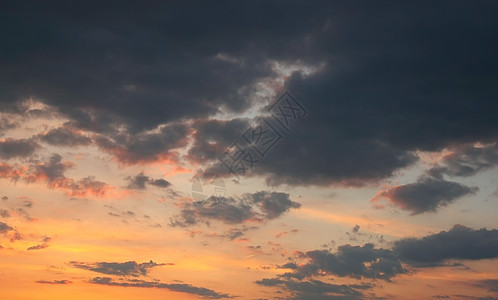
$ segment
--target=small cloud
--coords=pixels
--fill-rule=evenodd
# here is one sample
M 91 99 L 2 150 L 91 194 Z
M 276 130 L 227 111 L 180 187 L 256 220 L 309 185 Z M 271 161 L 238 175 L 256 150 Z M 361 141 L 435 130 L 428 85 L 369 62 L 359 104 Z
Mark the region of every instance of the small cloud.
M 361 291 L 373 288 L 372 285 L 366 284 L 334 284 L 323 282 L 319 280 L 311 280 L 307 281 L 303 280 L 297 280 L 286 278 L 265 278 L 261 280 L 255 281 L 256 284 L 267 287 L 277 287 L 288 291 L 295 295 L 291 299 L 342 299 L 357 300 L 366 299 Z
M 87 263 L 72 261 L 69 264 L 74 267 L 100 273 L 112 275 L 128 276 L 132 276 L 136 277 L 142 275 L 147 275 L 149 270 L 157 266 L 172 265 L 171 263 L 162 263 L 158 264 L 152 261 L 144 263 L 138 263 L 134 261 L 130 261 L 122 263 L 114 262 L 105 262 Z
M 445 260 L 456 259 L 463 259 L 474 260 L 495 258 L 498 257 L 498 229 L 488 230 L 484 228 L 477 230 L 458 224 L 448 231 L 442 231 L 438 233 L 420 238 L 408 238 L 399 240 L 394 243 L 394 249 L 404 261 L 416 266 L 437 266 L 444 265 Z
M 415 183 L 397 186 L 384 191 L 379 192 L 376 196 L 371 199 L 371 203 L 378 201 L 382 198 L 386 198 L 394 205 L 404 210 L 411 211 L 413 215 L 429 212 L 434 212 L 443 207 L 453 202 L 457 199 L 466 195 L 473 194 L 477 191 L 477 187 L 469 187 L 456 182 L 444 181 L 446 180 L 423 176 Z
M 1 222 L 0 223 L 0 233 L 5 233 L 9 231 L 15 229 L 5 223 Z
M 38 245 L 29 247 L 29 248 L 26 249 L 28 250 L 39 250 L 47 248 L 49 246 L 46 244 L 40 244 Z
M 224 293 L 220 293 L 210 289 L 202 287 L 198 287 L 183 283 L 162 283 L 158 281 L 147 281 L 135 279 L 131 280 L 127 280 L 116 282 L 112 278 L 106 277 L 96 277 L 90 280 L 90 282 L 96 284 L 114 286 L 145 288 L 153 288 L 166 289 L 172 291 L 185 293 L 194 295 L 201 296 L 208 299 L 216 299 L 233 298 L 233 296 Z
M 38 280 L 40 281 L 35 281 L 36 283 L 45 284 L 68 284 L 72 283 L 72 281 L 66 280 L 55 280 L 51 281 L 43 280 Z
M 276 218 L 293 208 L 299 208 L 300 204 L 291 200 L 288 193 L 260 191 L 261 192 L 243 194 L 241 198 L 225 197 L 216 197 L 212 196 L 204 202 L 200 201 L 192 203 L 188 203 L 181 213 L 171 219 L 171 226 L 176 226 L 185 227 L 212 220 L 216 220 L 228 224 L 240 224 L 249 221 L 265 222 Z
M 147 176 L 142 172 L 137 175 L 133 177 L 127 177 L 126 179 L 129 181 L 128 188 L 131 189 L 141 190 L 146 189 L 146 184 L 147 184 L 162 188 L 166 188 L 171 186 L 171 183 L 163 179 L 153 179 Z

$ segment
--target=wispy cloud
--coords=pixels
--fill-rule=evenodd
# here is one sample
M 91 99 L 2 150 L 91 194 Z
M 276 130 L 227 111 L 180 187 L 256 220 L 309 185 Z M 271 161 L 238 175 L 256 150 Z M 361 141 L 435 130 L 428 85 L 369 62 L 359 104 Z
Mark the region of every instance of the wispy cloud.
M 173 291 L 186 293 L 201 296 L 210 299 L 216 299 L 233 298 L 233 296 L 224 293 L 220 293 L 210 289 L 202 287 L 197 287 L 189 284 L 181 283 L 163 283 L 156 281 L 146 281 L 142 280 L 134 279 L 123 281 L 115 282 L 112 278 L 106 277 L 96 277 L 92 279 L 91 278 L 90 283 L 113 286 L 131 287 L 154 288 L 167 289 Z
M 138 263 L 134 261 L 130 261 L 121 263 L 115 262 L 100 262 L 90 263 L 71 261 L 69 264 L 74 267 L 91 271 L 111 275 L 132 276 L 134 277 L 147 275 L 150 269 L 160 266 L 171 265 L 171 263 L 156 263 L 151 260 L 150 262 Z

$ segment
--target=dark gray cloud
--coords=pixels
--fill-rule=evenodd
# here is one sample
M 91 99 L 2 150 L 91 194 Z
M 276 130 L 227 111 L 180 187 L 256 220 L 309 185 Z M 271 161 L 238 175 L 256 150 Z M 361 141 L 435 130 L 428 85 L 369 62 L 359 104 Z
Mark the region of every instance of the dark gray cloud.
M 489 169 L 498 164 L 498 144 L 494 143 L 489 145 L 480 146 L 470 145 L 466 145 L 453 149 L 452 153 L 447 155 L 434 167 L 427 172 L 434 177 L 440 178 L 444 175 L 447 175 L 451 177 L 462 177 L 471 176 L 481 171 Z
M 103 5 L 99 14 L 95 13 L 92 5 L 81 4 L 76 7 L 62 5 L 57 11 L 34 2 L 33 6 L 9 5 L 10 16 L 2 19 L 2 25 L 18 29 L 29 45 L 22 46 L 13 34 L 5 43 L 11 46 L 1 54 L 10 59 L 2 63 L 11 70 L 10 75 L 22 81 L 5 82 L 5 87 L 11 86 L 2 96 L 8 101 L 35 94 L 74 118 L 78 118 L 79 108 L 89 107 L 110 113 L 107 119 L 125 119 L 137 127 L 152 127 L 167 120 L 178 119 L 188 116 L 203 116 L 216 112 L 222 105 L 237 112 L 248 106 L 247 93 L 253 81 L 272 74 L 272 68 L 266 63 L 264 49 L 254 48 L 255 39 L 271 42 L 274 35 L 263 35 L 248 28 L 254 26 L 254 18 L 264 19 L 264 23 L 256 22 L 261 29 L 274 27 L 272 11 L 261 10 L 259 5 L 244 4 L 230 9 L 225 3 L 213 4 L 196 3 L 148 5 L 137 5 L 132 2 L 123 3 L 117 8 L 113 5 Z M 217 58 L 220 52 L 244 59 L 240 64 Z M 292 35 L 292 29 L 303 25 L 294 24 L 289 28 L 279 27 L 278 33 L 288 37 Z M 194 17 L 206 25 L 195 29 L 186 21 Z M 20 27 L 17 20 L 23 16 L 31 21 Z M 38 53 L 43 49 L 43 59 L 32 57 L 29 52 Z M 68 69 L 65 58 L 71 58 L 72 67 Z M 39 18 L 30 9 L 38 10 L 44 18 Z M 272 4 L 277 9 L 286 7 L 282 4 Z M 135 17 L 132 25 L 129 14 Z M 276 45 L 268 45 L 263 48 L 276 47 Z M 46 17 L 52 22 L 44 22 Z M 203 17 L 208 10 L 210 15 Z M 311 15 L 306 21 L 311 21 Z
M 485 289 L 490 292 L 497 293 L 498 293 L 498 279 L 485 279 L 483 280 L 479 280 L 474 282 L 470 282 L 469 285 L 476 287 Z
M 164 179 L 153 179 L 149 181 L 149 184 L 155 186 L 163 188 L 167 188 L 167 187 L 171 186 L 171 183 Z
M 361 291 L 370 288 L 370 285 L 331 285 L 316 280 L 317 277 L 328 278 L 329 276 L 348 277 L 358 279 L 380 279 L 390 282 L 394 278 L 403 274 L 411 274 L 407 266 L 422 267 L 453 266 L 458 264 L 449 264 L 448 260 L 474 260 L 494 258 L 498 257 L 498 230 L 492 230 L 482 229 L 476 230 L 460 225 L 456 225 L 447 232 L 443 231 L 420 238 L 407 238 L 395 241 L 393 249 L 379 249 L 368 243 L 362 246 L 352 246 L 348 244 L 339 246 L 336 252 L 324 250 L 316 250 L 305 252 L 297 251 L 286 264 L 277 268 L 290 269 L 290 272 L 281 274 L 274 278 L 266 278 L 255 282 L 259 285 L 269 287 L 277 287 L 289 291 L 295 299 L 336 299 L 369 299 L 370 295 L 364 295 Z M 485 289 L 490 292 L 498 292 L 496 279 L 466 282 L 468 285 Z M 328 293 L 336 293 L 339 295 L 332 295 Z
M 365 299 L 362 291 L 369 289 L 373 286 L 366 284 L 352 284 L 348 285 L 344 284 L 334 284 L 323 282 L 318 280 L 300 281 L 288 279 L 270 278 L 266 278 L 256 281 L 255 283 L 262 286 L 271 287 L 278 287 L 291 292 L 292 296 L 286 299 L 301 300 L 340 299 L 349 299 L 353 300 L 358 299 Z
M 239 224 L 251 219 L 257 219 L 258 215 L 253 210 L 251 205 L 239 200 L 232 198 L 216 197 L 212 196 L 205 202 L 195 202 L 184 207 L 178 216 L 174 216 L 171 220 L 171 225 L 174 226 L 186 227 L 200 223 L 212 221 L 220 221 L 229 224 Z
M 244 198 L 248 199 L 249 201 L 258 205 L 264 214 L 266 219 L 273 219 L 278 217 L 292 208 L 298 208 L 301 206 L 299 203 L 292 201 L 287 193 L 275 192 L 260 191 L 252 194 L 245 194 Z
M 163 188 L 167 188 L 168 187 L 172 184 L 164 179 L 154 179 L 147 176 L 142 172 L 137 175 L 133 177 L 129 177 L 125 178 L 129 181 L 128 188 L 131 189 L 135 189 L 142 190 L 146 188 L 146 184 L 147 184 Z
M 36 283 L 47 284 L 68 284 L 72 283 L 72 281 L 66 280 L 51 280 L 53 281 L 45 280 L 38 280 L 40 281 L 35 281 Z
M 92 279 L 91 278 L 90 283 L 113 286 L 131 287 L 135 287 L 154 288 L 166 289 L 177 292 L 181 292 L 204 297 L 210 299 L 215 299 L 234 298 L 231 295 L 217 292 L 213 290 L 202 287 L 198 287 L 183 283 L 162 283 L 158 281 L 146 281 L 142 280 L 134 279 L 123 281 L 115 282 L 112 278 L 106 277 L 96 277 Z
M 289 194 L 276 192 L 260 191 L 261 192 L 243 194 L 240 198 L 230 198 L 212 196 L 205 201 L 199 201 L 187 204 L 182 210 L 179 215 L 175 216 L 171 219 L 171 225 L 185 227 L 198 224 L 203 222 L 208 223 L 211 221 L 220 221 L 229 224 L 239 224 L 250 220 L 262 222 L 273 219 L 278 217 L 292 208 L 299 208 L 300 204 L 289 199 Z
M 456 225 L 450 230 L 441 232 L 421 238 L 409 238 L 400 240 L 395 242 L 393 250 L 399 254 L 402 260 L 417 266 L 435 266 L 443 264 L 448 260 L 463 259 L 474 260 L 494 258 L 498 257 L 498 229 L 488 230 L 484 228 L 476 230 L 460 225 Z
M 415 160 L 410 150 L 438 150 L 449 145 L 477 141 L 491 141 L 497 138 L 497 121 L 488 110 L 496 111 L 498 105 L 493 99 L 498 89 L 491 84 L 495 68 L 488 65 L 492 51 L 497 43 L 489 29 L 495 26 L 490 13 L 479 13 L 483 8 L 496 12 L 496 5 L 461 5 L 457 3 L 441 2 L 436 7 L 426 8 L 422 5 L 394 5 L 385 3 L 376 7 L 369 5 L 359 7 L 345 6 L 330 14 L 329 24 L 317 38 L 316 42 L 327 58 L 323 71 L 306 77 L 296 73 L 285 84 L 306 106 L 310 112 L 309 118 L 295 126 L 289 139 L 284 140 L 286 147 L 276 147 L 274 159 L 264 163 L 272 181 L 298 183 L 302 180 L 311 183 L 351 181 L 373 179 L 390 176 L 394 170 L 408 165 Z M 455 28 L 462 28 L 463 36 L 453 34 Z M 299 153 L 307 153 L 305 159 L 300 159 Z
M 22 158 L 27 157 L 34 153 L 40 146 L 32 139 L 16 139 L 8 138 L 0 140 L 0 158 L 5 159 L 10 159 L 18 157 Z
M 0 233 L 5 233 L 9 231 L 15 229 L 13 228 L 7 224 L 3 222 L 0 222 Z
M 448 14 L 446 5 L 431 8 L 431 16 L 420 6 L 414 7 L 390 5 L 355 7 L 344 6 L 329 15 L 328 23 L 319 34 L 313 35 L 326 63 L 321 71 L 307 77 L 295 72 L 286 85 L 310 111 L 308 118 L 296 124 L 289 135 L 270 152 L 271 159 L 266 160 L 255 171 L 266 176 L 269 183 L 312 184 L 317 185 L 335 183 L 359 185 L 391 176 L 395 170 L 405 167 L 417 160 L 413 150 L 437 150 L 459 143 L 496 140 L 496 121 L 486 107 L 497 110 L 493 100 L 497 88 L 489 84 L 494 73 L 488 66 L 490 51 L 497 43 L 488 33 L 491 15 L 485 13 L 477 23 L 477 15 L 461 10 L 456 3 Z M 463 40 L 452 34 L 454 26 L 468 29 Z M 475 12 L 481 8 L 464 6 Z M 477 107 L 473 99 L 478 99 L 482 106 Z
M 415 183 L 397 186 L 378 193 L 372 200 L 373 203 L 383 198 L 389 199 L 390 203 L 404 210 L 411 211 L 413 215 L 428 212 L 434 212 L 461 197 L 473 194 L 477 191 L 477 187 L 471 187 L 455 182 L 423 176 Z
M 2 110 L 14 110 L 18 101 L 30 97 L 41 99 L 69 118 L 67 126 L 99 134 L 96 143 L 123 163 L 132 164 L 173 157 L 175 149 L 185 143 L 165 133 L 146 133 L 159 125 L 191 119 L 205 119 L 222 110 L 240 112 L 251 106 L 251 98 L 257 82 L 277 75 L 272 65 L 275 60 L 283 64 L 321 65 L 320 71 L 310 75 L 297 71 L 286 79 L 285 86 L 299 98 L 310 112 L 308 118 L 298 123 L 255 172 L 272 184 L 315 185 L 343 184 L 362 185 L 383 179 L 416 161 L 415 150 L 439 150 L 454 144 L 496 141 L 498 122 L 493 113 L 497 110 L 495 77 L 497 68 L 494 52 L 496 48 L 496 5 L 490 1 L 421 3 L 387 2 L 376 5 L 366 2 L 356 3 L 321 2 L 316 6 L 298 2 L 265 2 L 253 1 L 241 4 L 185 2 L 180 3 L 140 4 L 129 2 L 102 4 L 97 11 L 91 3 L 67 4 L 62 2 L 56 8 L 37 1 L 8 4 L 0 25 L 14 30 L 4 38 L 0 64 Z M 192 160 L 201 161 L 214 157 L 216 148 L 198 135 L 189 154 Z M 205 26 L 193 26 L 193 18 Z
M 39 135 L 39 137 L 42 141 L 52 145 L 59 146 L 68 146 L 72 147 L 77 146 L 88 145 L 92 142 L 90 138 L 82 134 L 76 132 L 66 127 L 61 127 L 59 128 L 53 129 L 44 134 Z
M 307 252 L 303 255 L 308 261 L 304 264 L 300 265 L 290 276 L 298 278 L 307 277 L 314 275 L 325 274 L 334 275 L 342 277 L 350 277 L 359 279 L 363 278 L 382 279 L 388 281 L 392 278 L 400 274 L 404 274 L 408 272 L 402 265 L 397 253 L 387 249 L 376 249 L 373 244 L 368 243 L 363 246 L 359 246 L 343 245 L 338 247 L 337 253 L 332 253 L 325 250 L 316 250 Z
M 217 161 L 222 154 L 242 133 L 246 131 L 249 126 L 249 120 L 245 119 L 233 119 L 229 120 L 198 120 L 194 123 L 193 128 L 194 131 L 192 136 L 194 141 L 188 152 L 187 157 L 190 161 L 197 163 L 205 163 L 211 161 Z
M 148 275 L 149 270 L 155 267 L 159 266 L 168 265 L 164 263 L 156 263 L 151 260 L 150 262 L 138 263 L 134 261 L 130 261 L 122 263 L 114 262 L 104 262 L 88 263 L 72 261 L 71 260 L 70 265 L 77 268 L 89 270 L 95 272 L 112 275 L 129 276 L 137 277 L 143 275 L 143 276 Z
M 187 135 L 189 130 L 186 124 L 177 123 L 179 124 L 169 124 L 161 127 L 158 133 L 144 133 L 136 134 L 122 133 L 110 135 L 99 135 L 95 140 L 96 144 L 103 150 L 115 156 L 118 161 L 125 164 L 134 164 L 148 162 L 153 162 L 159 160 L 178 160 L 175 150 L 186 146 L 188 142 Z
M 383 197 L 389 199 L 392 204 L 406 210 L 410 211 L 414 214 L 437 211 L 441 207 L 446 206 L 459 198 L 477 192 L 477 187 L 469 187 L 459 183 L 445 180 L 444 175 L 451 177 L 465 177 L 474 175 L 479 172 L 494 167 L 498 162 L 498 147 L 496 143 L 485 145 L 469 145 L 453 146 L 451 149 L 451 154 L 445 155 L 442 160 L 433 167 L 426 171 L 425 175 L 421 177 L 414 183 L 398 186 L 389 189 L 378 193 L 372 200 L 374 202 Z

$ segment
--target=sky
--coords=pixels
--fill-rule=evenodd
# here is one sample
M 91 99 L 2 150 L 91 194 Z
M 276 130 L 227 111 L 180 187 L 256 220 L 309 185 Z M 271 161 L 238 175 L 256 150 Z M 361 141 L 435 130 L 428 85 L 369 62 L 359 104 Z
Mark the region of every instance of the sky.
M 239 299 L 318 299 L 427 299 L 498 300 L 498 104 L 497 97 L 498 1 L 3 1 L 0 5 L 0 207 L 0 299 Z

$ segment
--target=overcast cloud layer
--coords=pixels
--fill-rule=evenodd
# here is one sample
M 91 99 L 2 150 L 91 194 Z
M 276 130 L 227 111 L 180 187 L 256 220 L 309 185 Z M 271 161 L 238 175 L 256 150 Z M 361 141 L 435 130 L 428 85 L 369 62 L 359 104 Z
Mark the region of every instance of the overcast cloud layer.
M 493 26 L 496 4 L 492 1 L 482 1 L 473 4 L 445 1 L 436 3 L 338 3 L 322 2 L 313 4 L 282 2 L 208 3 L 162 4 L 158 7 L 127 2 L 115 6 L 112 2 L 79 4 L 59 3 L 56 8 L 38 2 L 6 6 L 9 14 L 1 20 L 3 28 L 17 28 L 17 33 L 6 34 L 2 51 L 2 92 L 0 96 L 4 109 L 20 110 L 16 103 L 31 96 L 53 106 L 71 119 L 68 128 L 51 131 L 41 138 L 47 143 L 60 144 L 71 138 L 74 145 L 89 143 L 86 136 L 70 136 L 69 127 L 102 134 L 94 142 L 126 163 L 135 163 L 156 158 L 179 146 L 179 138 L 187 133 L 180 125 L 164 127 L 160 134 L 134 134 L 161 124 L 211 115 L 221 110 L 241 112 L 250 107 L 255 83 L 276 75 L 271 63 L 320 66 L 316 72 L 307 76 L 297 70 L 284 85 L 299 98 L 310 112 L 309 118 L 298 125 L 257 171 L 274 184 L 321 185 L 335 183 L 358 185 L 384 178 L 416 161 L 415 150 L 437 150 L 456 143 L 488 142 L 496 140 L 496 86 L 493 79 L 497 67 L 493 49 L 497 47 Z M 35 145 L 26 141 L 7 141 L 2 144 L 0 154 L 6 158 L 31 154 Z M 209 150 L 197 147 L 191 151 L 193 161 L 212 156 Z M 133 24 L 126 16 L 133 10 Z M 207 135 L 197 135 L 196 139 L 207 139 Z M 199 123 L 201 130 L 210 123 Z M 122 125 L 126 130 L 117 132 Z

